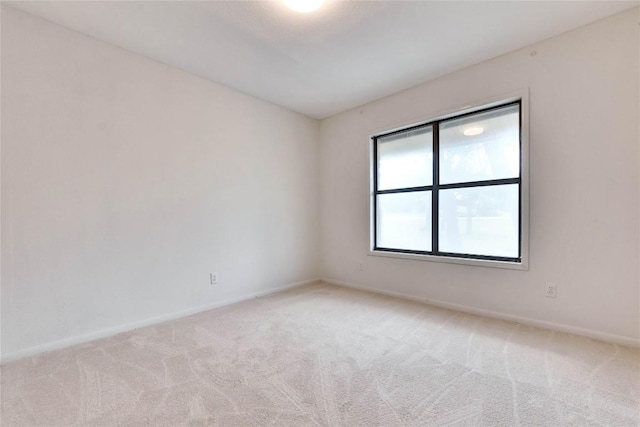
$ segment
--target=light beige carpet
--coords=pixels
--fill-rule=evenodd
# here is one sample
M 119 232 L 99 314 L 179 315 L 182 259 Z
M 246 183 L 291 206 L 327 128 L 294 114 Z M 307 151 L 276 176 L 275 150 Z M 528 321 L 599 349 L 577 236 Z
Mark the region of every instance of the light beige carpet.
M 317 284 L 127 333 L 118 336 L 8 364 L 2 367 L 2 426 L 89 425 L 192 426 L 439 426 L 637 426 L 640 422 L 640 374 L 638 350 L 357 291 Z

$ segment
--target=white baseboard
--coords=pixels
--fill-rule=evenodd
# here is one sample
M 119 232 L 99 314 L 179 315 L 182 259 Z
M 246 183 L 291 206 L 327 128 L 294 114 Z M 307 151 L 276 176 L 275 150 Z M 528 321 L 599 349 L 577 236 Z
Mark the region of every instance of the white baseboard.
M 312 279 L 290 284 L 262 291 L 246 294 L 233 298 L 162 315 L 93 332 L 50 342 L 20 350 L 10 353 L 1 355 L 0 362 L 4 363 L 67 347 L 92 341 L 111 336 L 143 327 L 168 321 L 233 304 L 258 297 L 280 292 L 305 285 L 320 281 L 320 279 Z
M 322 278 L 323 282 L 345 287 L 376 293 L 407 300 L 415 301 L 439 307 L 481 316 L 509 321 L 551 330 L 577 335 L 610 343 L 633 347 L 640 347 L 640 340 L 629 337 L 612 334 L 573 326 L 535 319 L 522 317 L 510 314 L 477 308 L 469 306 L 421 297 L 352 283 L 326 278 Z

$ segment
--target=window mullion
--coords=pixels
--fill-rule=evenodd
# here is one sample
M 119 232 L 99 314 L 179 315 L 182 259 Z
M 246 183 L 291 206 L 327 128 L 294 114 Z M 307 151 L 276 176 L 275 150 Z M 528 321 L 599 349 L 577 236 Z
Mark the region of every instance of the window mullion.
M 432 251 L 435 256 L 439 253 L 438 242 L 439 238 L 438 234 L 439 226 L 439 131 L 440 121 L 433 123 L 433 177 L 432 181 L 433 186 L 432 193 Z
M 432 191 L 432 186 L 421 186 L 419 187 L 413 187 L 399 188 L 384 190 L 377 190 L 375 193 L 376 195 L 389 194 L 407 193 L 412 192 L 417 192 Z

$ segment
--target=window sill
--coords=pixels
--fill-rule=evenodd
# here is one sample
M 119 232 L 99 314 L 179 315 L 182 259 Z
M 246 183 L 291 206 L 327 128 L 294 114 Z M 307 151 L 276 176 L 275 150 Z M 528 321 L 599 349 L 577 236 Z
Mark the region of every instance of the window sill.
M 455 264 L 483 267 L 527 271 L 528 269 L 528 264 L 524 258 L 522 262 L 510 262 L 490 260 L 483 260 L 464 258 L 415 254 L 402 253 L 377 250 L 369 250 L 368 255 L 411 260 L 435 262 Z

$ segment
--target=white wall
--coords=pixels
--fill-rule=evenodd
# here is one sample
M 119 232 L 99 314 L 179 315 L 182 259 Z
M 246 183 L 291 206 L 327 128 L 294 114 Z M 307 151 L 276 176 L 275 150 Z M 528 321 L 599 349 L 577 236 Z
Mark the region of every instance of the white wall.
M 73 341 L 77 337 L 123 328 L 152 318 L 316 278 L 319 274 L 319 154 L 317 121 L 207 81 L 3 6 L 2 11 L 2 350 L 4 359 Z M 209 286 L 209 271 L 220 273 L 220 285 Z
M 531 46 L 321 121 L 323 192 L 323 274 L 328 279 L 461 305 L 638 340 L 640 332 L 639 257 L 639 65 L 638 8 Z M 530 271 L 519 271 L 367 256 L 369 232 L 369 177 L 368 136 L 378 131 L 433 117 L 443 111 L 529 87 L 530 93 Z M 558 284 L 557 299 L 544 298 L 545 283 Z M 357 270 L 360 261 L 365 263 L 364 271 Z

